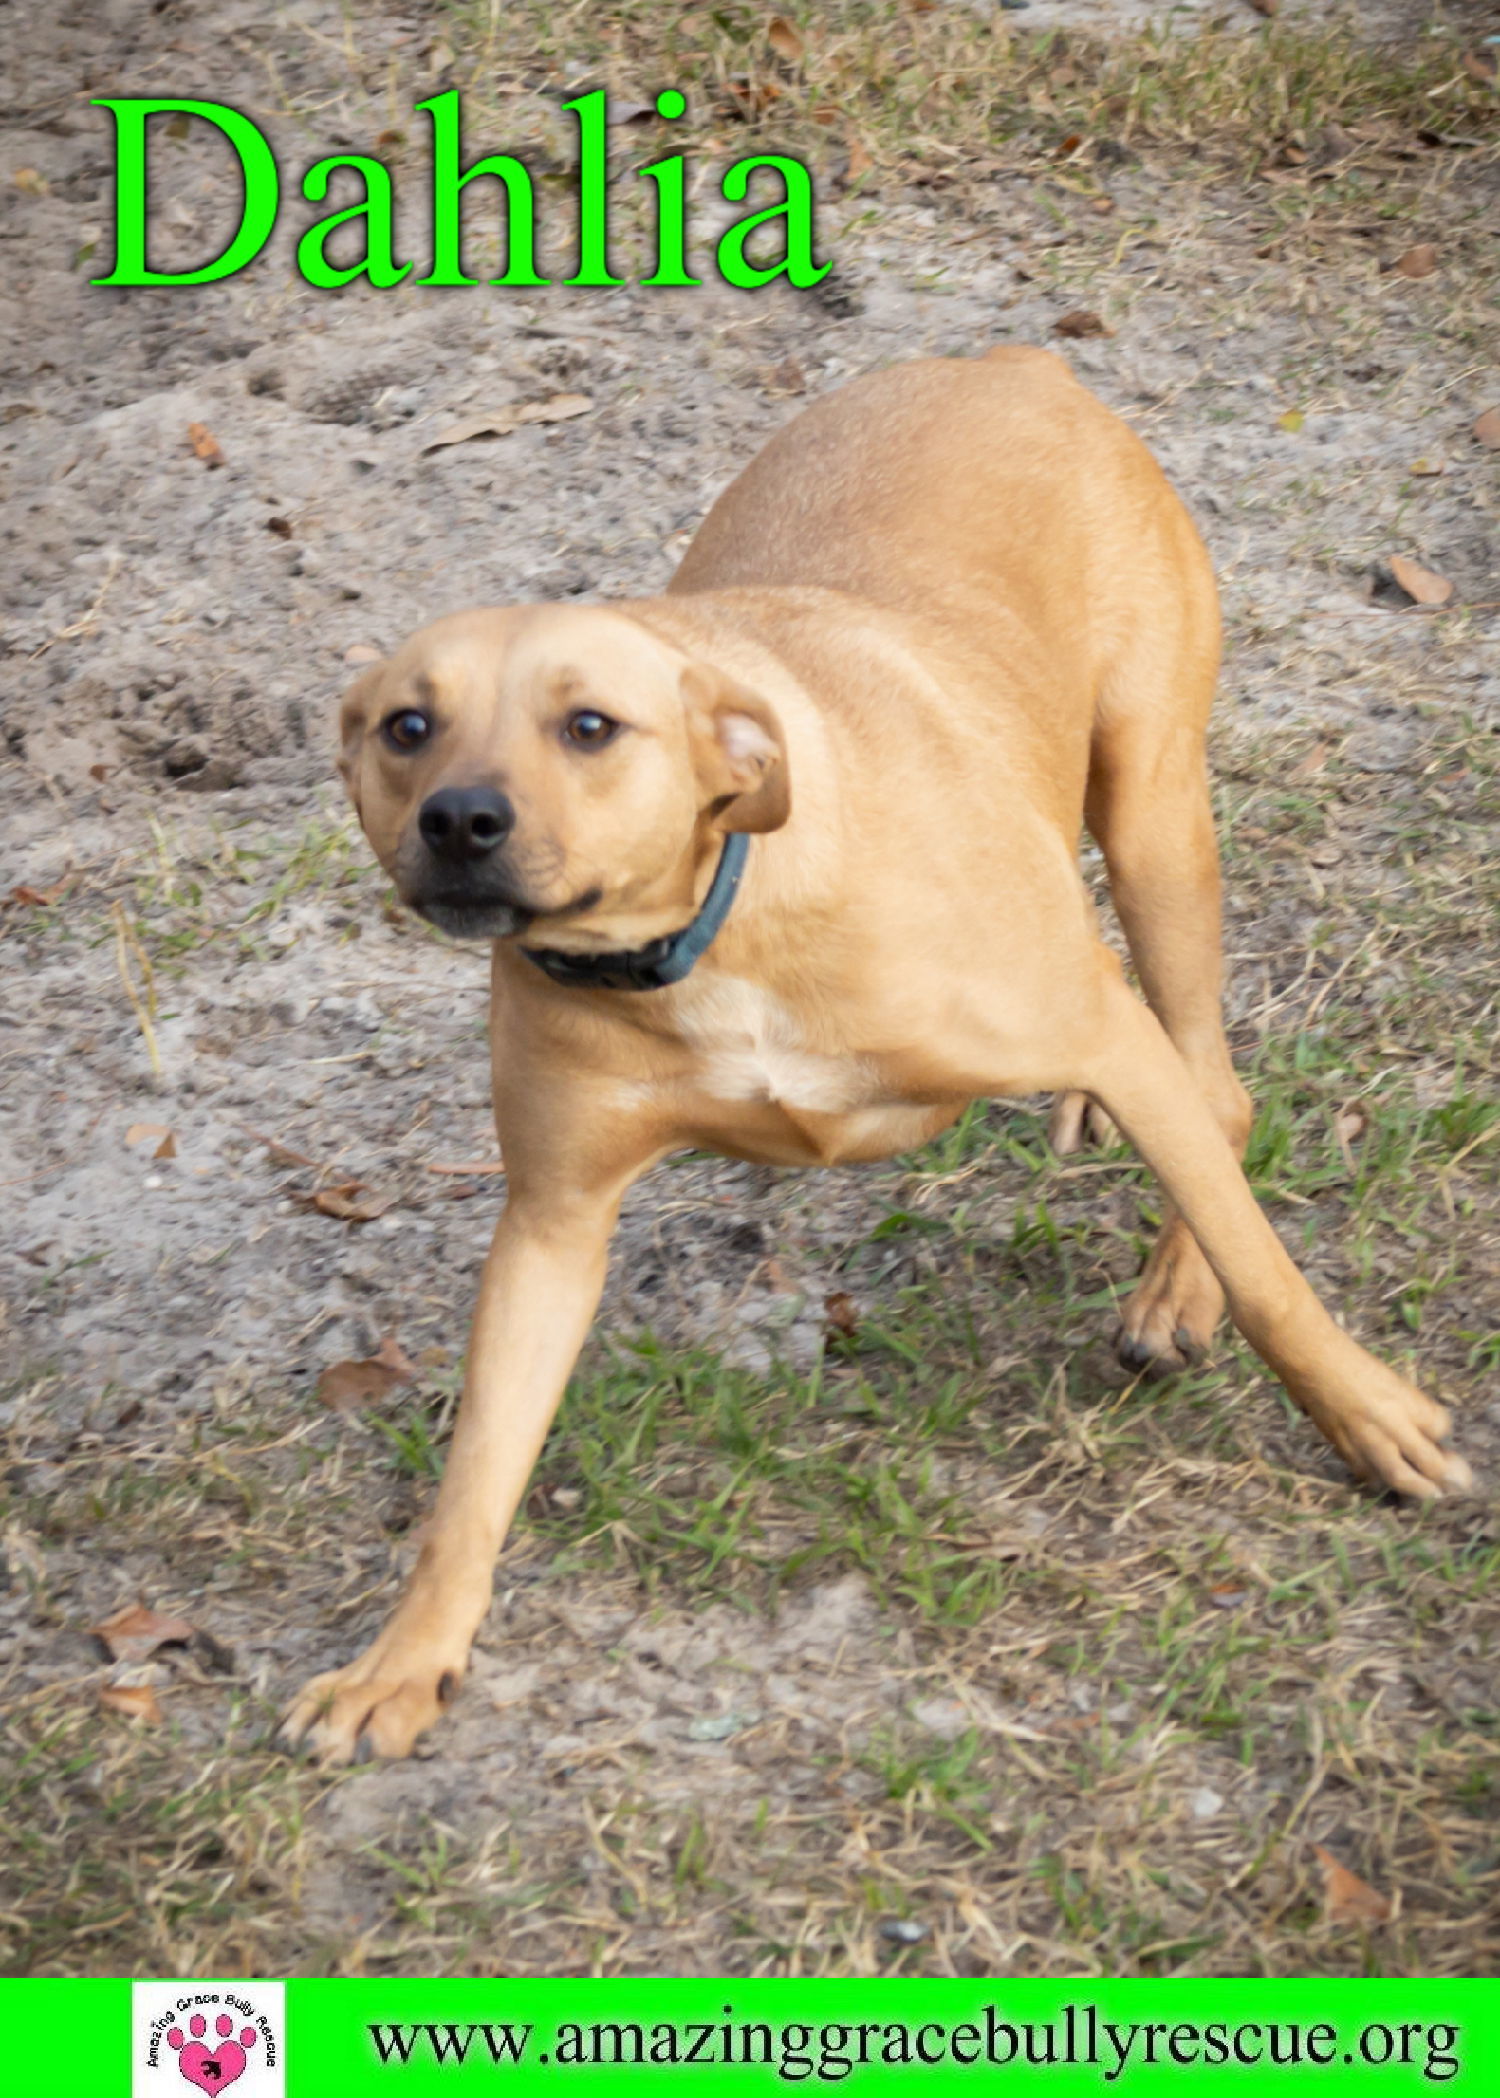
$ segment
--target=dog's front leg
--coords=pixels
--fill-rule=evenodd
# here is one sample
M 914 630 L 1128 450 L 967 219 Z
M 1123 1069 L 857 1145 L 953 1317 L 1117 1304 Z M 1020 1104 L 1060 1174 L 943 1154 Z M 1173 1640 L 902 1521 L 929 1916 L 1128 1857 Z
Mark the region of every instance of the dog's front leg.
M 1126 987 L 1113 957 L 1105 956 L 1104 1023 L 1086 1073 L 1073 1081 L 1103 1104 L 1156 1173 L 1223 1285 L 1235 1323 L 1355 1471 L 1401 1493 L 1424 1498 L 1471 1484 L 1465 1460 L 1441 1447 L 1452 1426 L 1446 1410 L 1360 1346 L 1333 1321 L 1291 1260 L 1255 1199 L 1218 1121 L 1154 1016 Z
M 605 1175 L 570 1173 L 568 1160 L 550 1160 L 551 1169 L 515 1178 L 482 1273 L 463 1396 L 435 1509 L 412 1577 L 396 1611 L 374 1643 L 351 1665 L 315 1678 L 289 1708 L 282 1732 L 326 1763 L 343 1763 L 362 1753 L 403 1756 L 455 1694 L 464 1673 L 473 1637 L 489 1606 L 493 1567 L 591 1323 L 602 1290 L 610 1236 L 623 1192 L 647 1158 Z

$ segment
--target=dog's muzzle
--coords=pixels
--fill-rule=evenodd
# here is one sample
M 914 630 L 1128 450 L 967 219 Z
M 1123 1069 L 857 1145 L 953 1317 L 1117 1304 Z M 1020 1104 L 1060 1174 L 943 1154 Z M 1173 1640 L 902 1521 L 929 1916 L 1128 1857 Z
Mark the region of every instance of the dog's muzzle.
M 453 938 L 506 939 L 526 930 L 535 914 L 509 895 L 494 858 L 514 830 L 517 812 L 508 797 L 489 785 L 443 786 L 422 803 L 416 827 L 422 843 L 421 866 L 410 886 L 407 900 L 418 913 Z

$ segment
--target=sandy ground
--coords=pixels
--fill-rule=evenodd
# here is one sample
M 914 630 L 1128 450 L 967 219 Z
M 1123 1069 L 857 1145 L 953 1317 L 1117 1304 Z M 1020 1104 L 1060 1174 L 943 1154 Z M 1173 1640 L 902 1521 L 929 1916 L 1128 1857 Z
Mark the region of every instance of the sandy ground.
M 247 275 L 211 289 L 120 293 L 87 285 L 108 247 L 108 159 L 99 121 L 78 91 L 189 92 L 271 108 L 269 61 L 281 95 L 334 115 L 266 119 L 288 148 L 371 134 L 380 97 L 346 88 L 335 9 L 112 5 L 9 12 L 11 129 L 0 160 L 0 240 L 13 293 L 0 352 L 0 525 L 5 551 L 4 807 L 0 1289 L 11 1384 L 0 1413 L 21 1454 L 1 1615 L 11 1687 L 25 1696 L 88 1675 L 87 1626 L 132 1598 L 175 1599 L 232 1648 L 240 1679 L 263 1701 L 351 1651 L 386 1608 L 417 1490 L 378 1534 L 347 1524 L 322 1576 L 306 1539 L 285 1576 L 240 1574 L 233 1519 L 211 1499 L 170 1551 L 142 1533 L 128 1549 L 38 1513 L 80 1457 L 107 1476 L 193 1436 L 210 1471 L 227 1421 L 265 1402 L 322 1431 L 314 1379 L 392 1332 L 441 1379 L 455 1362 L 498 1188 L 493 1176 L 432 1170 L 493 1159 L 482 1038 L 484 955 L 441 944 L 387 905 L 331 779 L 326 719 L 351 663 L 442 611 L 481 600 L 629 595 L 659 588 L 716 490 L 800 401 L 884 360 L 1049 341 L 1146 436 L 1204 528 L 1221 574 L 1231 637 L 1222 708 L 1230 729 L 1270 740 L 1324 727 L 1380 772 L 1398 767 L 1431 703 L 1482 721 L 1495 703 L 1495 467 L 1469 433 L 1500 387 L 1480 345 L 1495 297 L 1477 266 L 1486 195 L 1436 164 L 1397 220 L 1280 246 L 1275 213 L 1300 169 L 1248 196 L 1212 173 L 1121 158 L 1104 172 L 1110 220 L 1066 184 L 1001 176 L 960 203 L 898 181 L 827 211 L 835 273 L 818 292 L 310 292 L 288 270 L 287 241 Z M 653 1801 L 707 1805 L 771 1781 L 826 1804 L 817 1751 L 905 1708 L 917 1649 L 854 1570 L 795 1591 L 774 1622 L 568 1579 L 521 1554 L 462 1706 L 422 1760 L 307 1799 L 309 1845 L 291 1940 L 309 1962 L 377 1958 L 393 1895 L 363 1850 L 410 1815 L 473 1838 L 523 1788 L 647 1752 Z M 605 1306 L 610 1331 L 716 1346 L 749 1367 L 818 1356 L 835 1247 L 880 1196 L 867 1175 L 801 1181 L 697 1161 L 661 1174 L 631 1199 Z M 164 152 L 155 197 L 165 259 L 200 253 L 225 208 L 225 168 L 197 133 Z M 1372 574 L 1396 552 L 1441 570 L 1472 617 L 1403 617 L 1370 597 Z M 567 392 L 590 398 L 576 420 L 432 450 L 455 420 Z M 366 59 L 420 49 L 428 18 L 366 10 L 358 34 Z M 357 1178 L 391 1207 L 353 1225 L 308 1206 L 313 1189 Z M 618 1962 L 697 1960 L 682 1928 L 645 1941 L 619 1926 Z M 695 1725 L 745 1704 L 761 1728 L 737 1757 Z M 1445 267 L 1426 281 L 1380 271 L 1417 238 L 1441 243 Z M 1081 305 L 1107 313 L 1109 337 L 1061 343 L 1054 323 Z M 223 1719 L 211 1696 L 183 1720 L 188 1748 L 213 1753 Z M 156 1071 L 127 979 L 144 998 L 144 954 L 154 975 Z M 1237 1012 L 1261 995 L 1257 961 L 1236 978 Z M 194 457 L 190 425 L 211 430 L 223 462 Z M 1119 13 L 1037 3 L 1035 20 Z M 1007 1934 L 970 1956 L 1006 1963 Z

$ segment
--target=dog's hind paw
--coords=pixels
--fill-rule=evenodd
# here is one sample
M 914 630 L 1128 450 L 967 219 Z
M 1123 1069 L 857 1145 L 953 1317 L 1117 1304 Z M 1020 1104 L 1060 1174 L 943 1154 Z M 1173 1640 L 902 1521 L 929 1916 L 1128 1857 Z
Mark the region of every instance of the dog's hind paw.
M 1048 1124 L 1048 1140 L 1054 1153 L 1061 1158 L 1092 1144 L 1104 1149 L 1120 1142 L 1120 1133 L 1110 1116 L 1087 1094 L 1071 1090 L 1054 1096 Z

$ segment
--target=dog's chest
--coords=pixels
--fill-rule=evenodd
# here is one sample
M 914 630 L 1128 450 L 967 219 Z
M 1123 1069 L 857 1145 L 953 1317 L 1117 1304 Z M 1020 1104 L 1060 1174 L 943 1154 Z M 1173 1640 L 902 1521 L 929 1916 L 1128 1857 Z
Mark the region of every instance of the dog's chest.
M 806 1113 L 839 1114 L 872 1104 L 879 1089 L 873 1072 L 858 1056 L 821 1054 L 807 1047 L 793 1014 L 769 993 L 753 983 L 703 970 L 685 987 L 676 1018 L 682 1037 L 694 1053 L 696 1085 L 713 1099 L 729 1102 L 771 1104 Z

